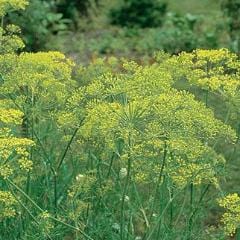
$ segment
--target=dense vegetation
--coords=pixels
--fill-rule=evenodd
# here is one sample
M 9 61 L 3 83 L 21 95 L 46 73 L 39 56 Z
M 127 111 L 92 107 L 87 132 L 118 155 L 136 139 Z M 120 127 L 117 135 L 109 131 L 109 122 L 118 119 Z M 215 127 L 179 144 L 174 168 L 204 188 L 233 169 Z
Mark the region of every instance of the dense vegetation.
M 90 22 L 92 18 L 92 8 L 99 9 L 103 6 L 101 1 L 72 1 L 68 8 L 62 8 L 67 1 L 49 1 L 5 0 L 0 2 L 0 15 L 2 19 L 0 39 L 0 219 L 0 240 L 52 240 L 72 239 L 105 240 L 190 240 L 194 239 L 203 240 L 240 239 L 240 191 L 237 183 L 240 153 L 239 149 L 240 127 L 240 62 L 238 54 L 226 49 L 194 49 L 196 45 L 173 37 L 175 45 L 167 41 L 169 53 L 158 51 L 150 58 L 151 53 L 163 47 L 147 49 L 148 57 L 134 60 L 117 56 L 95 57 L 90 61 L 78 64 L 58 51 L 40 51 L 47 42 L 47 38 L 51 33 L 57 40 L 59 32 L 80 27 L 71 13 L 76 12 Z M 108 18 L 117 17 L 112 23 L 128 28 L 117 27 L 117 31 L 122 31 L 131 48 L 143 34 L 153 38 L 155 31 L 162 31 L 170 42 L 169 33 L 163 32 L 164 26 L 163 19 L 181 35 L 189 37 L 189 41 L 200 41 L 194 32 L 198 20 L 192 15 L 167 14 L 167 4 L 160 1 L 144 1 L 142 6 L 134 0 L 128 0 L 125 5 L 110 7 L 119 14 L 107 14 Z M 147 16 L 148 8 L 163 11 L 159 19 L 154 18 L 151 26 L 146 26 L 154 16 Z M 221 5 L 226 15 L 233 18 L 233 1 Z M 121 12 L 126 9 L 139 17 L 127 19 Z M 11 24 L 11 20 L 22 25 L 26 48 L 19 27 Z M 146 20 L 141 18 L 138 7 L 144 6 Z M 231 34 L 232 44 L 236 39 L 237 34 Z M 143 56 L 145 51 L 140 50 L 135 56 Z M 236 32 L 229 20 L 230 32 Z M 85 3 L 84 8 L 78 9 L 80 2 Z M 127 55 L 133 52 L 127 49 Z M 25 50 L 32 49 L 34 53 Z

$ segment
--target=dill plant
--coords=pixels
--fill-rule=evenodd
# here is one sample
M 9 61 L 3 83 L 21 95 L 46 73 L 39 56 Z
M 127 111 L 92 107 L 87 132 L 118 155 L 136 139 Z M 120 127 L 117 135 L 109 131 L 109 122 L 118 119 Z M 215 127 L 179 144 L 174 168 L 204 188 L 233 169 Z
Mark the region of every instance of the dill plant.
M 239 123 L 239 62 L 238 57 L 225 49 L 217 50 L 196 50 L 191 53 L 182 53 L 177 56 L 171 56 L 161 52 L 157 54 L 153 63 L 142 65 L 123 59 L 119 60 L 113 57 L 106 59 L 96 59 L 87 67 L 78 66 L 74 68 L 74 63 L 59 52 L 16 53 L 20 48 L 13 47 L 10 52 L 8 48 L 0 56 L 1 81 L 0 120 L 0 228 L 1 234 L 0 239 L 117 239 L 122 240 L 149 239 L 216 239 L 214 233 L 223 238 L 223 230 L 228 235 L 234 234 L 239 225 L 238 194 L 233 194 L 224 198 L 220 180 L 225 176 L 226 154 L 221 148 L 222 143 L 227 144 L 232 151 L 231 158 L 235 159 L 239 138 L 239 131 L 235 131 Z M 216 229 L 212 234 L 206 232 L 205 215 L 210 213 L 210 207 L 205 199 L 214 197 L 214 201 L 227 210 L 222 221 L 226 227 Z M 181 90 L 175 86 L 183 79 L 204 92 L 204 101 L 199 100 L 189 89 Z M 222 119 L 216 117 L 216 110 L 210 101 L 216 95 L 227 107 L 228 111 Z M 22 5 L 14 5 L 15 1 L 5 1 L 2 9 L 22 9 L 27 2 L 22 1 Z
M 191 239 L 196 230 L 199 209 L 198 204 L 201 204 L 210 186 L 219 189 L 219 180 L 224 174 L 225 159 L 221 153 L 215 150 L 217 139 L 234 143 L 236 136 L 234 130 L 223 122 L 215 118 L 213 111 L 208 108 L 206 102 L 200 103 L 190 92 L 177 90 L 172 86 L 184 76 L 191 81 L 189 74 L 192 66 L 191 61 L 192 54 L 183 54 L 175 57 L 159 54 L 157 63 L 147 66 L 141 66 L 133 62 L 123 61 L 116 65 L 116 60 L 106 62 L 104 67 L 98 71 L 103 62 L 98 60 L 88 68 L 92 71 L 92 83 L 87 68 L 79 72 L 81 79 L 85 78 L 86 82 L 80 81 L 81 86 L 67 102 L 67 108 L 59 116 L 59 125 L 67 129 L 78 122 L 78 118 L 84 116 L 84 123 L 76 136 L 79 148 L 83 150 L 80 155 L 82 164 L 99 176 L 99 188 L 109 183 L 105 181 L 110 179 L 116 193 L 103 197 L 102 207 L 112 218 L 112 239 L 133 239 L 140 234 L 143 239 L 173 239 L 180 235 L 185 239 Z M 92 226 L 106 224 L 105 218 L 101 224 L 95 221 L 95 211 L 99 211 L 99 204 L 96 209 L 93 202 L 92 216 Z M 216 57 L 221 54 L 221 50 L 216 52 L 208 51 L 204 53 L 212 56 Z M 179 209 L 175 208 L 182 201 L 190 206 L 190 210 L 184 206 Z M 104 232 L 98 231 L 94 236 L 104 238 Z M 124 168 L 126 174 L 123 179 L 120 174 Z M 116 72 L 119 67 L 123 68 L 120 74 Z M 143 189 L 148 189 L 147 193 L 142 195 Z M 120 211 L 117 220 L 114 213 Z M 203 233 L 199 232 L 199 238 L 203 237 Z M 182 228 L 173 229 L 182 224 Z M 112 69 L 108 68 L 112 63 Z M 99 195 L 93 198 L 99 199 Z M 109 219 L 107 225 L 109 228 Z M 68 117 L 68 121 L 64 120 Z

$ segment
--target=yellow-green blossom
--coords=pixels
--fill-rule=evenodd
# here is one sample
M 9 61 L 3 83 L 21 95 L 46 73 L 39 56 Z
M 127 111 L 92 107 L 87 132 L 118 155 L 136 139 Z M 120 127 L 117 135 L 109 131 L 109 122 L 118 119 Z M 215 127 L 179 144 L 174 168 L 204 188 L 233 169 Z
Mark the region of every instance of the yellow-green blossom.
M 5 14 L 11 11 L 20 10 L 26 9 L 25 8 L 28 4 L 28 0 L 0 0 L 0 16 L 2 16 L 7 15 Z
M 225 212 L 222 217 L 222 220 L 221 220 L 224 225 L 224 229 L 227 235 L 233 236 L 238 228 L 240 227 L 240 198 L 238 194 L 236 193 L 232 193 L 234 194 L 230 194 L 223 198 L 218 200 L 219 205 L 225 209 Z
M 16 201 L 14 197 L 10 192 L 6 191 L 0 191 L 0 220 L 2 220 L 6 218 L 13 217 L 16 215 L 16 209 L 15 211 Z

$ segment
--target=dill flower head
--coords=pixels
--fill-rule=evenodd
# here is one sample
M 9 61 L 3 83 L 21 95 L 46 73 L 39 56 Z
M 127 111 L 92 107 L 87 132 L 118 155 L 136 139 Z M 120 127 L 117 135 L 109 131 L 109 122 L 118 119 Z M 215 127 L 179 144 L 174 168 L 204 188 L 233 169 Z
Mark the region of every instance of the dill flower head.
M 177 187 L 184 187 L 191 182 L 196 185 L 208 182 L 218 185 L 218 178 L 223 172 L 225 160 L 222 155 L 218 154 L 213 148 L 216 139 L 222 139 L 231 143 L 235 142 L 236 134 L 233 129 L 216 118 L 213 111 L 204 104 L 196 99 L 194 95 L 186 91 L 181 91 L 174 88 L 174 82 L 186 75 L 190 82 L 198 85 L 205 84 L 211 85 L 211 89 L 217 89 L 228 86 L 229 91 L 235 91 L 230 83 L 229 78 L 233 79 L 231 74 L 227 74 L 229 69 L 236 73 L 237 65 L 232 62 L 237 62 L 236 55 L 229 53 L 226 49 L 213 51 L 207 50 L 197 50 L 192 53 L 183 53 L 178 56 L 171 56 L 161 53 L 157 58 L 157 62 L 151 65 L 142 66 L 132 61 L 121 60 L 117 63 L 122 66 L 119 73 L 115 60 L 114 66 L 104 60 L 98 60 L 79 70 L 79 86 L 67 100 L 65 109 L 57 115 L 59 127 L 67 131 L 76 127 L 79 122 L 84 118 L 83 124 L 77 134 L 77 142 L 84 149 L 91 147 L 90 151 L 98 154 L 99 159 L 106 160 L 112 158 L 112 153 L 116 153 L 122 168 L 119 172 L 119 177 L 123 178 L 126 174 L 125 167 L 130 155 L 132 160 L 132 177 L 139 183 L 149 183 L 156 180 L 160 170 L 160 162 L 166 154 L 166 165 L 163 171 Z M 206 64 L 211 61 L 211 71 L 206 74 Z
M 238 194 L 236 193 L 232 193 L 234 194 L 230 194 L 223 198 L 218 200 L 219 206 L 223 207 L 225 209 L 225 213 L 223 215 L 221 220 L 224 225 L 224 230 L 227 235 L 233 236 L 238 228 L 240 227 L 240 198 Z
M 0 108 L 0 123 L 3 122 L 1 123 L 10 124 L 21 124 L 23 116 L 23 113 L 21 111 L 13 109 L 8 109 Z
M 216 92 L 221 95 L 232 98 L 232 97 L 236 96 L 239 91 L 240 84 L 239 71 L 240 62 L 235 54 L 226 49 L 212 50 L 204 50 L 198 49 L 191 53 L 184 53 L 180 54 L 179 58 L 183 66 L 188 66 L 184 68 L 186 69 L 185 74 L 187 78 L 191 84 L 196 85 L 205 90 L 213 92 Z
M 25 46 L 24 42 L 23 41 L 19 35 L 21 32 L 20 28 L 15 25 L 10 24 L 3 28 L 0 27 L 0 34 L 1 32 L 0 38 L 2 43 L 0 47 L 0 53 L 3 54 L 8 54 L 13 53 L 24 48 Z
M 26 9 L 24 8 L 28 5 L 29 1 L 27 0 L 0 0 L 0 16 L 2 16 L 7 15 L 5 14 L 11 11 L 20 10 Z
M 27 172 L 32 169 L 32 161 L 29 160 L 29 154 L 28 149 L 34 145 L 33 141 L 26 138 L 22 138 L 14 136 L 11 132 L 11 127 L 22 124 L 23 118 L 23 114 L 21 111 L 13 109 L 8 109 L 0 108 L 0 176 L 4 178 L 8 178 L 16 172 L 22 171 Z M 18 158 L 17 163 L 9 159 L 14 159 Z
M 15 209 L 16 205 L 16 201 L 14 197 L 10 192 L 6 191 L 1 191 L 0 189 L 0 219 L 2 220 L 6 218 L 13 217 L 16 215 L 16 211 Z

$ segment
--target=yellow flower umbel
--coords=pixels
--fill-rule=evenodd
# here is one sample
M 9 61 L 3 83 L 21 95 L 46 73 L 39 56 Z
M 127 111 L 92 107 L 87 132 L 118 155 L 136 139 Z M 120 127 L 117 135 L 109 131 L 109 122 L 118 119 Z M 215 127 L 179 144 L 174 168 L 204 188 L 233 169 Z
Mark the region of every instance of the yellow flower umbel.
M 15 199 L 11 193 L 7 191 L 0 191 L 0 221 L 6 218 L 13 217 L 16 215 L 15 206 L 17 201 Z
M 122 167 L 126 167 L 126 161 L 130 153 L 133 160 L 133 173 L 139 182 L 156 180 L 160 168 L 164 150 L 164 144 L 167 144 L 167 156 L 166 173 L 178 187 L 184 187 L 190 182 L 197 184 L 209 182 L 217 184 L 217 177 L 224 164 L 224 159 L 212 149 L 215 139 L 224 138 L 232 143 L 235 138 L 235 133 L 231 128 L 215 118 L 214 113 L 203 104 L 195 99 L 193 95 L 185 91 L 178 91 L 172 87 L 175 81 L 180 75 L 180 69 L 176 77 L 165 61 L 169 63 L 171 58 L 166 58 L 163 62 L 147 66 L 141 66 L 133 62 L 123 62 L 123 72 L 117 73 L 115 67 L 102 71 L 93 71 L 94 77 L 90 81 L 89 74 L 85 76 L 87 80 L 80 88 L 73 93 L 72 97 L 68 99 L 66 107 L 58 116 L 59 125 L 67 130 L 76 127 L 81 118 L 85 117 L 84 124 L 78 132 L 79 139 L 78 143 L 82 145 L 81 149 L 86 149 L 91 144 L 91 151 L 98 152 L 100 159 L 110 159 L 113 152 L 118 152 Z M 176 64 L 177 58 L 173 57 L 172 61 Z M 93 66 L 89 65 L 89 71 L 92 71 Z M 118 149 L 120 142 L 122 147 Z M 83 75 L 81 81 L 85 80 Z
M 0 29 L 0 54 L 11 53 L 24 48 L 24 44 L 22 39 L 18 36 L 21 31 L 17 26 L 10 24 L 6 26 L 4 26 L 4 16 L 8 13 L 18 10 L 24 10 L 27 5 L 28 5 L 28 1 L 26 0 L 0 0 L 0 12 L 1 24 L 2 22 Z
M 75 83 L 71 78 L 73 63 L 62 54 L 58 52 L 41 52 L 37 53 L 23 53 L 19 55 L 11 54 L 0 55 L 0 64 L 2 80 L 0 84 L 1 93 L 5 96 L 12 96 L 12 106 L 17 105 L 24 112 L 25 118 L 31 119 L 31 121 L 38 121 L 39 118 L 43 119 L 44 116 L 50 117 L 48 113 L 57 111 L 60 108 L 64 107 L 63 105 L 66 100 L 71 94 Z
M 0 119 L 0 177 L 3 177 L 5 179 L 13 175 L 22 172 L 20 171 L 27 172 L 32 169 L 32 163 L 29 159 L 29 155 L 28 150 L 29 147 L 33 146 L 33 141 L 25 138 L 19 138 L 14 136 L 11 132 L 11 128 L 12 126 L 21 124 L 23 115 L 20 111 L 12 109 L 4 109 L 0 108 L 0 114 L 1 112 Z
M 223 198 L 218 201 L 220 206 L 224 208 L 226 212 L 223 215 L 221 220 L 224 225 L 224 229 L 226 234 L 232 236 L 234 235 L 236 231 L 240 226 L 240 198 L 238 194 L 236 193 L 232 193 L 234 194 L 230 194 Z
M 4 28 L 4 29 L 0 27 L 0 44 L 1 42 L 0 49 L 0 53 L 2 54 L 13 53 L 24 48 L 25 46 L 24 42 L 23 41 L 19 36 L 19 35 L 21 32 L 20 28 L 17 26 L 10 24 Z
M 232 111 L 237 112 L 239 118 L 239 112 L 240 86 L 240 62 L 236 54 L 232 53 L 228 49 L 212 50 L 203 50 L 199 49 L 191 53 L 183 53 L 178 57 L 183 69 L 185 69 L 185 74 L 184 74 L 191 85 L 199 87 L 206 92 L 206 99 L 209 93 L 216 95 L 222 99 Z
M 24 10 L 26 6 L 27 6 L 29 1 L 27 0 L 0 0 L 0 17 L 6 15 L 6 13 L 8 13 L 12 11 L 19 10 Z
M 23 115 L 20 111 L 13 109 L 0 108 L 0 182 L 4 181 L 12 177 L 16 183 L 18 179 L 22 180 L 26 177 L 26 173 L 32 169 L 32 162 L 29 158 L 29 154 L 28 149 L 33 146 L 33 141 L 25 138 L 19 138 L 14 136 L 11 132 L 11 128 L 22 123 L 22 119 Z M 17 203 L 14 196 L 9 192 L 2 189 L 0 192 L 0 219 L 2 219 L 15 216 L 15 206 Z

